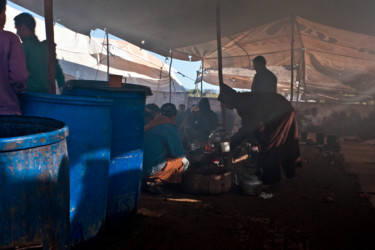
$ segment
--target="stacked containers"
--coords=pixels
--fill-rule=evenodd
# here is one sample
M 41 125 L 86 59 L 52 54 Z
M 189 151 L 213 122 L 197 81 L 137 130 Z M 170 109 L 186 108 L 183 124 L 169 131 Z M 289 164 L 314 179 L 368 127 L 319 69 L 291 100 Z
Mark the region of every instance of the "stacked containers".
M 24 115 L 28 115 L 55 118 L 64 122 L 70 127 L 70 135 L 67 141 L 70 161 L 70 218 L 71 244 L 77 244 L 87 240 L 96 236 L 102 228 L 105 221 L 107 197 L 111 139 L 111 109 L 112 101 L 102 99 L 82 97 L 61 96 L 46 94 L 29 93 L 21 95 L 21 109 Z
M 109 99 L 113 100 L 112 111 L 112 136 L 111 159 L 109 173 L 109 181 L 107 211 L 107 219 L 114 221 L 124 218 L 136 212 L 140 195 L 143 157 L 144 108 L 146 95 L 151 95 L 151 90 L 147 87 L 131 84 L 127 84 L 122 88 L 112 88 L 108 87 L 108 82 L 100 81 L 71 80 L 68 84 L 73 87 L 69 90 L 64 90 L 64 95 L 87 96 Z

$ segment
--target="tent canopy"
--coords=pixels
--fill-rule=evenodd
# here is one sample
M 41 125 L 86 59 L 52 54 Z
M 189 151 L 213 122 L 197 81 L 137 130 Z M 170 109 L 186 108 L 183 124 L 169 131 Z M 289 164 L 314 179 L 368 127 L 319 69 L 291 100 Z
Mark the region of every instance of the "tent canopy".
M 145 49 L 167 56 L 170 49 L 188 46 L 216 39 L 216 0 L 165 0 L 161 1 L 147 0 L 53 0 L 54 8 L 54 20 L 80 33 L 89 34 L 90 30 L 98 28 L 106 28 L 110 33 Z M 222 35 L 225 36 L 241 32 L 284 17 L 293 14 L 327 25 L 369 35 L 375 35 L 375 14 L 375 0 L 335 0 L 331 1 L 323 0 L 266 0 L 262 1 L 248 0 L 221 0 L 221 15 Z M 11 0 L 11 1 L 43 16 L 44 12 L 43 0 Z M 181 59 L 188 60 L 187 55 L 183 55 Z
M 148 52 L 126 41 L 112 40 L 109 40 L 109 56 L 110 74 L 120 75 L 124 77 L 126 82 L 150 87 L 154 94 L 150 99 L 160 105 L 165 103 L 169 96 L 169 87 L 170 83 L 169 72 L 169 66 Z M 107 42 L 105 39 L 90 37 L 60 26 L 55 26 L 54 28 L 56 47 L 56 54 L 65 76 L 65 80 L 77 79 L 88 80 L 107 80 Z M 171 80 L 172 101 L 177 104 L 183 103 L 187 102 L 187 94 L 185 89 L 172 70 L 171 75 Z M 7 8 L 7 20 L 5 29 L 16 33 L 13 18 L 22 12 L 9 6 Z M 43 20 L 36 18 L 36 28 L 35 33 L 40 40 L 46 39 L 45 25 Z
M 324 94 L 333 98 L 344 99 L 352 95 L 363 95 L 374 94 L 375 80 L 375 36 L 371 36 L 352 32 L 316 23 L 300 17 L 291 16 L 233 35 L 222 37 L 222 46 L 224 77 L 226 82 L 233 87 L 242 88 L 251 88 L 252 79 L 255 73 L 252 69 L 252 59 L 260 54 L 265 56 L 270 69 L 277 75 L 279 92 L 285 92 L 291 81 L 291 43 L 293 37 L 294 45 L 293 49 L 294 69 L 294 82 L 302 83 L 301 87 L 303 94 L 308 95 Z M 206 70 L 203 79 L 207 82 L 218 85 L 217 69 L 218 61 L 216 40 L 192 46 L 176 49 L 180 54 L 190 54 L 203 59 L 203 66 Z
M 142 48 L 167 56 L 172 49 L 174 58 L 186 60 L 199 60 L 207 55 L 208 51 L 198 45 L 192 50 L 187 50 L 176 53 L 176 49 L 215 40 L 216 36 L 216 0 L 166 0 L 162 1 L 148 0 L 53 0 L 54 8 L 54 20 L 74 30 L 88 35 L 91 29 L 106 28 L 112 34 L 128 41 Z M 222 38 L 271 23 L 293 14 L 316 23 L 370 36 L 375 36 L 375 1 L 371 0 L 280 0 L 276 1 L 272 0 L 259 1 L 251 0 L 221 0 L 221 14 Z M 332 97 L 332 91 L 338 91 L 340 98 L 347 95 L 367 93 L 374 94 L 375 90 L 371 89 L 373 78 L 372 65 L 364 71 L 353 66 L 362 65 L 365 58 L 361 58 L 359 63 L 344 63 L 348 58 L 337 56 L 337 63 L 333 63 L 330 67 L 326 67 L 327 53 L 315 51 L 314 55 L 308 54 L 313 50 L 307 50 L 304 56 L 301 48 L 306 48 L 309 44 L 298 37 L 294 37 L 300 49 L 295 55 L 298 64 L 305 59 L 306 84 L 316 82 L 308 72 L 314 70 L 320 74 L 319 79 L 320 87 L 312 84 L 304 86 L 304 93 L 316 94 L 322 90 L 323 95 L 328 94 Z M 13 0 L 11 1 L 41 15 L 45 14 L 43 0 Z M 272 60 L 278 61 L 278 65 L 285 65 L 288 59 L 289 52 L 285 50 L 273 55 Z M 322 40 L 319 45 L 324 46 L 335 41 L 330 40 L 332 34 L 330 30 L 316 35 Z M 343 65 L 349 64 L 354 67 L 349 73 Z M 363 53 L 374 53 L 366 47 L 361 47 Z M 245 58 L 244 64 L 248 63 L 249 58 Z M 263 54 L 262 50 L 256 54 Z

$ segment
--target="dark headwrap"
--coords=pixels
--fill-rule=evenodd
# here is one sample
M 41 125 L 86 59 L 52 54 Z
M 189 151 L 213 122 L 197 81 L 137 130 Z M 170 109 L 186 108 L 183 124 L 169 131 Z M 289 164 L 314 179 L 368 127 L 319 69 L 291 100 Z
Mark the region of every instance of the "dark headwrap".
M 210 104 L 208 98 L 203 98 L 199 101 L 198 105 L 199 109 L 203 111 L 211 110 L 210 109 Z
M 177 110 L 174 104 L 170 103 L 166 103 L 161 106 L 161 113 L 162 115 L 170 118 L 176 115 L 177 114 Z

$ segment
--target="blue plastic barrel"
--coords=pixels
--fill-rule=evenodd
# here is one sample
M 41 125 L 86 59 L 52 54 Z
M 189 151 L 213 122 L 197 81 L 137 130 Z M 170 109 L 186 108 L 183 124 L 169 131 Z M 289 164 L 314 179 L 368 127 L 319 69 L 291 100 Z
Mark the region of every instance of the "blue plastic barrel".
M 107 210 L 107 218 L 112 221 L 127 217 L 137 210 L 140 193 L 143 158 L 143 145 L 144 123 L 144 110 L 146 95 L 151 95 L 151 90 L 147 87 L 131 84 L 127 84 L 122 88 L 112 88 L 108 87 L 108 82 L 100 81 L 71 80 L 67 83 L 72 86 L 72 90 L 64 90 L 64 94 L 68 95 L 97 97 L 106 98 L 113 100 L 112 111 L 112 136 L 111 159 L 109 174 L 110 177 L 109 184 Z
M 24 115 L 29 115 L 54 118 L 64 122 L 70 127 L 70 135 L 67 141 L 70 163 L 70 215 L 71 243 L 76 244 L 85 241 L 94 237 L 99 233 L 105 221 L 108 186 L 111 139 L 111 120 L 110 116 L 112 101 L 103 99 L 80 97 L 62 96 L 46 94 L 29 93 L 21 95 L 21 109 Z
M 66 140 L 68 134 L 68 127 L 62 122 L 50 119 L 35 117 L 9 116 L 0 116 L 0 249 L 31 247 L 43 246 L 44 249 L 69 249 L 69 167 Z

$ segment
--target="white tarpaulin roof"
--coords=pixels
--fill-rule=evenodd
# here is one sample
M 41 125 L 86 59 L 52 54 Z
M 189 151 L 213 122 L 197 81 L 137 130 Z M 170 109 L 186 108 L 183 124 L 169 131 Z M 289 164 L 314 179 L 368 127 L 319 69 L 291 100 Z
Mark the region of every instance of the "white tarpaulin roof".
M 347 31 L 324 25 L 298 17 L 288 17 L 234 35 L 222 37 L 223 71 L 225 81 L 233 87 L 250 89 L 254 72 L 252 68 L 252 59 L 259 54 L 265 56 L 270 69 L 278 76 L 278 88 L 280 92 L 290 87 L 291 77 L 291 57 L 292 23 L 294 27 L 294 80 L 303 83 L 302 87 L 305 95 L 311 95 L 322 94 L 342 99 L 349 95 L 368 95 L 370 90 L 374 94 L 375 82 L 375 37 Z M 218 63 L 216 41 L 204 43 L 175 50 L 182 53 L 192 54 L 203 59 L 203 65 L 207 72 L 203 76 L 204 81 L 218 85 L 217 67 Z
M 107 28 L 110 33 L 145 49 L 167 56 L 170 49 L 188 46 L 216 39 L 216 0 L 165 0 L 161 1 L 147 0 L 53 0 L 54 8 L 54 20 L 73 30 L 85 34 L 89 34 L 90 30 Z M 221 0 L 221 23 L 223 36 L 237 33 L 294 14 L 322 24 L 371 35 L 375 35 L 375 1 L 370 0 L 263 0 Z M 44 0 L 11 0 L 11 1 L 39 14 L 44 15 Z
M 167 56 L 170 50 L 202 43 L 216 39 L 216 0 L 166 0 L 162 1 L 146 0 L 53 0 L 55 21 L 79 32 L 87 34 L 94 28 L 107 28 L 110 33 L 148 50 Z M 221 0 L 221 16 L 222 36 L 224 37 L 264 25 L 293 14 L 321 24 L 368 35 L 375 35 L 375 1 L 371 0 L 280 0 L 276 1 L 272 0 L 257 1 L 253 0 Z M 12 0 L 16 3 L 41 15 L 44 13 L 43 0 Z M 327 79 L 323 79 L 321 87 L 325 86 L 329 82 L 329 91 L 333 88 L 349 91 L 368 89 L 367 87 L 353 88 L 352 83 L 332 82 Z M 325 65 L 326 55 L 316 52 L 312 57 L 309 53 L 305 58 L 311 61 L 315 68 Z M 339 58 L 340 63 L 332 65 L 339 68 L 332 68 L 338 75 L 343 76 L 339 69 L 345 59 Z M 174 58 L 188 60 L 188 54 L 180 53 L 173 53 Z M 350 82 L 357 81 L 354 76 L 359 76 L 354 68 L 349 76 Z M 280 53 L 274 58 L 280 62 L 287 53 Z M 191 55 L 205 55 L 199 47 L 197 51 L 193 51 Z M 192 56 L 191 60 L 198 60 L 201 58 Z M 306 59 L 306 72 L 308 72 L 308 63 Z M 298 54 L 296 54 L 296 62 L 298 62 Z M 312 87 L 306 90 L 313 91 Z M 325 78 L 325 73 L 320 76 Z
M 56 54 L 65 76 L 67 80 L 73 79 L 94 80 L 107 80 L 107 49 L 106 40 L 98 38 L 89 37 L 60 26 L 55 26 L 55 32 Z M 121 75 L 125 78 L 127 83 L 137 84 L 150 87 L 155 94 L 152 98 L 155 102 L 159 102 L 157 95 L 165 92 L 169 94 L 169 66 L 146 51 L 126 41 L 113 40 L 109 40 L 110 54 L 110 74 Z M 179 103 L 184 103 L 187 95 L 186 91 L 172 71 L 172 101 Z M 9 6 L 7 8 L 7 22 L 4 30 L 15 31 L 13 18 L 22 12 Z M 36 18 L 37 23 L 36 28 L 36 34 L 40 40 L 45 40 L 45 28 L 44 21 Z M 165 103 L 164 96 L 161 102 Z M 179 100 L 173 100 L 177 98 L 177 95 Z

